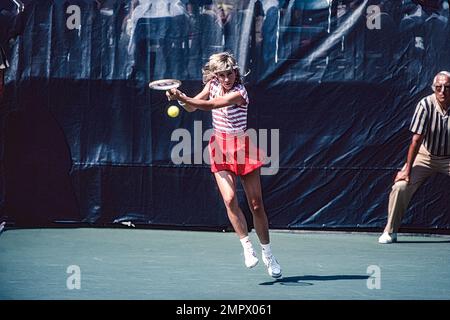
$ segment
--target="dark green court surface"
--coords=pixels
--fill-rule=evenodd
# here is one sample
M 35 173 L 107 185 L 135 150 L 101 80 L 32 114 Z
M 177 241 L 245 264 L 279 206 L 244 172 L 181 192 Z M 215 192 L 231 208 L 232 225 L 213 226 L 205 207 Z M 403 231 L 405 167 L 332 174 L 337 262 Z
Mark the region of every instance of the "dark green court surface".
M 378 245 L 377 240 L 378 234 L 310 232 L 271 232 L 273 250 L 283 268 L 283 279 L 276 281 L 267 274 L 262 261 L 253 269 L 245 269 L 240 243 L 234 233 L 121 229 L 80 228 L 76 229 L 35 229 L 7 230 L 0 235 L 0 299 L 125 299 L 202 300 L 243 299 L 247 300 L 364 299 L 450 299 L 450 237 L 399 235 L 399 243 L 388 245 Z M 250 237 L 256 245 L 256 235 L 251 233 Z

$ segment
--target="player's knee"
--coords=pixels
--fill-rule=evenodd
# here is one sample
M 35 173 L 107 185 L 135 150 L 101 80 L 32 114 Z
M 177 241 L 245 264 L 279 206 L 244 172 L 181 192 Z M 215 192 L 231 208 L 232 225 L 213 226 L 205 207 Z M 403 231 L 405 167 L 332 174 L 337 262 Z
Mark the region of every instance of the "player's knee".
M 225 205 L 228 209 L 232 209 L 236 207 L 238 204 L 238 203 L 237 199 L 236 194 L 230 194 L 225 196 L 224 195 L 223 200 Z
M 250 208 L 253 211 L 251 212 L 257 213 L 263 210 L 263 205 L 262 198 L 253 198 L 249 200 Z

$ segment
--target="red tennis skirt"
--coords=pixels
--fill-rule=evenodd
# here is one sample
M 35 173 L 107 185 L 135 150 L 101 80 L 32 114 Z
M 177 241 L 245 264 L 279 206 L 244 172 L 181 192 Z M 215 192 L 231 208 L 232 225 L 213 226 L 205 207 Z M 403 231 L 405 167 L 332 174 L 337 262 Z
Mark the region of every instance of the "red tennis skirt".
M 261 167 L 265 156 L 261 150 L 256 147 L 257 144 L 256 137 L 251 137 L 245 132 L 234 134 L 214 131 L 209 142 L 209 153 L 211 166 L 211 170 L 213 173 L 221 171 L 230 171 L 239 176 L 245 175 Z

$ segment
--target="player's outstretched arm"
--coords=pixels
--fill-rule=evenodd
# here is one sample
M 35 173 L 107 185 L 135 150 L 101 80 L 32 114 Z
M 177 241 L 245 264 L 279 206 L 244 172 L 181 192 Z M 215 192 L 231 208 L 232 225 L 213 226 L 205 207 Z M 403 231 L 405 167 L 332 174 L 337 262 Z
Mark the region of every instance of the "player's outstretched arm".
M 177 100 L 187 104 L 197 109 L 208 111 L 215 109 L 229 106 L 237 104 L 240 105 L 245 104 L 245 100 L 242 96 L 240 92 L 231 92 L 223 96 L 220 96 L 210 100 L 205 100 L 187 97 L 182 95 L 182 93 L 175 89 L 171 89 L 168 93 L 168 98 L 171 100 Z
M 186 111 L 191 112 L 192 112 L 198 109 L 194 106 L 188 103 L 189 102 L 182 101 L 181 97 L 185 97 L 191 99 L 204 100 L 208 100 L 209 96 L 210 82 L 208 82 L 204 87 L 201 92 L 192 98 L 187 97 L 184 93 L 179 90 L 175 89 L 168 90 L 166 93 L 168 100 L 178 100 L 178 102 Z

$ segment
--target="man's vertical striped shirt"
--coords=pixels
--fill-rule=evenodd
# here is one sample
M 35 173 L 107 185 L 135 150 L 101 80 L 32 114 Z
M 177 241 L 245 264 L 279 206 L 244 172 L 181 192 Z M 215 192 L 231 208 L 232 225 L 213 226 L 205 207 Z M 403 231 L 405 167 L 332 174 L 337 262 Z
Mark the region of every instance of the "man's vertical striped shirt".
M 410 127 L 410 131 L 424 136 L 423 144 L 430 153 L 435 156 L 450 156 L 450 131 L 449 112 L 444 112 L 438 103 L 434 94 L 432 94 L 422 99 L 417 105 Z

